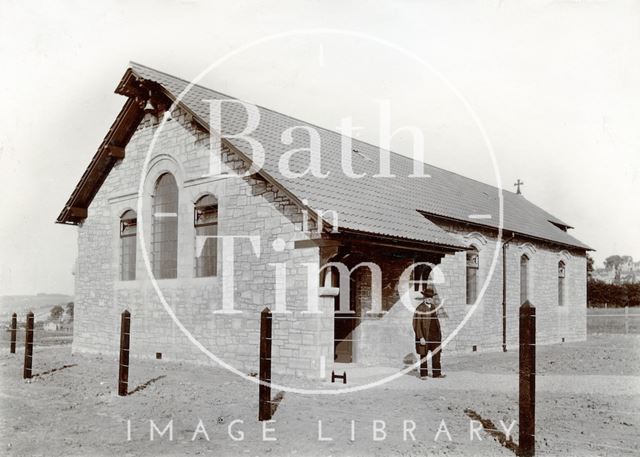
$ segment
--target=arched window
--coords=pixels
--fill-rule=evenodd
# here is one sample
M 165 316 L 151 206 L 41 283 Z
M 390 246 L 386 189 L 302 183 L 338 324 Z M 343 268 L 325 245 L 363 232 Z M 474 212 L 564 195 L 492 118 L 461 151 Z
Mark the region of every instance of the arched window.
M 153 271 L 156 278 L 160 279 L 177 277 L 177 245 L 178 223 L 178 188 L 174 177 L 168 172 L 159 177 L 156 183 L 153 199 L 153 234 L 152 239 Z
M 195 246 L 195 277 L 217 276 L 217 239 L 209 237 L 218 235 L 218 204 L 216 199 L 211 195 L 206 195 L 198 200 L 195 204 L 194 210 Z
M 558 264 L 558 306 L 564 306 L 565 302 L 565 274 L 566 276 L 565 264 L 562 260 Z
M 136 274 L 136 246 L 137 224 L 137 217 L 136 212 L 132 210 L 128 210 L 120 217 L 120 242 L 121 246 L 120 267 L 120 280 L 135 280 Z
M 521 256 L 520 263 L 520 302 L 521 304 L 528 300 L 529 294 L 529 258 L 526 254 Z
M 476 248 L 474 247 L 466 253 L 466 304 L 474 304 L 477 299 L 478 293 L 478 281 L 479 259 L 479 254 Z

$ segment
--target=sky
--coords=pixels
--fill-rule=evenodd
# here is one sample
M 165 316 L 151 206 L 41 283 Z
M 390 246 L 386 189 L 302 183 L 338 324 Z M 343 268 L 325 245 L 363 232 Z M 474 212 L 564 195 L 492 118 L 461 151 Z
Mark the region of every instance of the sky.
M 556 1 L 427 1 L 391 0 L 379 2 L 285 0 L 56 2 L 4 0 L 0 4 L 0 94 L 3 104 L 0 114 L 0 295 L 46 292 L 73 293 L 72 272 L 77 252 L 75 227 L 53 224 L 125 100 L 112 92 L 132 60 L 190 80 L 219 58 L 264 37 L 297 29 L 307 32 L 268 40 L 236 54 L 202 78 L 203 85 L 334 130 L 342 117 L 352 116 L 362 139 L 378 144 L 378 100 L 390 100 L 393 129 L 410 124 L 424 131 L 427 162 L 485 182 L 512 190 L 516 179 L 522 179 L 525 197 L 576 228 L 570 232 L 593 248 L 597 267 L 610 254 L 627 254 L 640 261 L 640 192 L 640 2 L 594 0 Z M 484 128 L 494 150 L 498 175 L 478 128 L 464 103 L 468 104 Z M 412 154 L 408 135 L 396 135 L 391 146 L 397 153 Z M 320 28 L 343 32 L 311 32 Z

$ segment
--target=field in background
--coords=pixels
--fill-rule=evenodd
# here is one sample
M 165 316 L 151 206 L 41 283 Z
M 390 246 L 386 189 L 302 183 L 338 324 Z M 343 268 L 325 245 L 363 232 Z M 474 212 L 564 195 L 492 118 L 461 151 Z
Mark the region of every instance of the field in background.
M 640 308 L 634 307 L 630 308 L 587 308 L 587 330 L 588 334 L 640 334 Z
M 24 328 L 27 313 L 33 310 L 35 319 L 34 343 L 38 346 L 48 346 L 72 343 L 73 333 L 73 320 L 67 313 L 67 304 L 74 301 L 73 296 L 61 294 L 39 294 L 37 295 L 24 295 L 0 296 L 0 345 L 8 348 L 10 339 L 9 327 L 12 314 L 16 312 L 18 321 L 17 344 L 18 348 L 24 346 L 25 333 Z M 59 328 L 52 331 L 47 331 L 42 327 L 51 320 L 51 309 L 57 305 L 61 305 L 64 311 L 61 321 L 56 321 Z
M 37 347 L 44 346 L 67 345 L 71 345 L 73 338 L 73 329 L 71 324 L 71 327 L 65 330 L 45 331 L 41 328 L 37 328 L 34 332 L 34 343 Z M 5 348 L 10 346 L 10 331 L 3 329 L 0 333 L 0 345 Z M 17 332 L 16 341 L 16 346 L 20 348 L 24 347 L 25 337 L 25 332 L 24 328 L 19 328 Z
M 18 315 L 18 321 L 23 323 L 26 319 L 26 315 L 29 311 L 33 311 L 35 315 L 36 321 L 43 321 L 48 319 L 51 308 L 56 305 L 62 305 L 64 309 L 67 303 L 74 301 L 74 297 L 69 295 L 59 294 L 40 294 L 36 295 L 10 295 L 0 296 L 0 321 L 3 325 L 9 322 L 13 312 Z

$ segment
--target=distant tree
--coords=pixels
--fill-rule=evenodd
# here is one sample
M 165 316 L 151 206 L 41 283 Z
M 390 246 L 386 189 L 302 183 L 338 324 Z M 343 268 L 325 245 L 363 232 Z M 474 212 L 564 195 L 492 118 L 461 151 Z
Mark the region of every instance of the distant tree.
M 633 263 L 633 257 L 628 255 L 625 255 L 621 256 L 621 263 Z
M 593 307 L 597 307 L 604 306 L 605 303 L 608 303 L 606 296 L 605 289 L 607 285 L 605 282 L 595 279 L 588 279 L 587 284 L 587 300 L 588 306 Z
M 616 307 L 624 307 L 628 306 L 628 296 L 626 287 L 624 285 L 616 284 L 610 284 L 608 289 L 608 293 L 612 303 Z
M 587 278 L 588 280 L 592 278 L 592 276 L 594 269 L 594 260 L 592 256 L 591 258 L 591 255 L 587 253 L 586 257 L 587 261 Z
M 53 321 L 60 320 L 64 312 L 64 308 L 60 305 L 56 305 L 51 309 L 50 314 L 50 319 Z
M 618 255 L 612 255 L 608 257 L 607 257 L 604 262 L 606 268 L 609 269 L 615 269 L 619 266 L 620 266 L 623 261 L 622 257 Z
M 73 320 L 74 318 L 74 304 L 73 302 L 69 302 L 66 306 L 66 311 L 69 316 L 70 320 Z
M 627 291 L 627 306 L 640 306 L 640 283 L 635 283 L 631 284 L 624 284 Z
M 587 280 L 587 302 L 590 307 L 600 307 L 606 305 L 612 308 L 619 308 L 629 306 L 640 306 L 640 284 L 609 284 L 599 280 L 593 279 Z

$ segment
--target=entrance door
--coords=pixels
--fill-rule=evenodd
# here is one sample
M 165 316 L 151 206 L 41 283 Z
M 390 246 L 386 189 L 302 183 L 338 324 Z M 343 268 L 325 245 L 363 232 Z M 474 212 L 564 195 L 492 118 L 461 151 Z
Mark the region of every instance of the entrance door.
M 336 362 L 345 363 L 353 363 L 353 338 L 356 320 L 354 314 L 350 313 L 339 313 L 337 310 L 334 315 L 334 358 Z
M 355 285 L 353 279 L 350 279 L 350 312 L 340 312 L 340 295 L 335 297 L 334 306 L 334 361 L 341 363 L 353 363 L 353 336 L 356 325 L 354 309 L 353 290 Z M 339 274 L 332 274 L 332 287 L 339 287 Z M 347 292 L 341 290 L 340 294 Z
M 356 328 L 359 323 L 360 312 L 363 306 L 363 301 L 370 301 L 365 284 L 367 276 L 364 268 L 359 268 L 350 277 L 349 302 L 350 312 L 340 312 L 339 304 L 340 300 L 340 296 L 336 297 L 334 304 L 334 358 L 336 362 L 345 363 L 350 363 L 354 362 L 354 355 L 357 335 Z M 332 276 L 332 283 L 337 287 L 339 283 L 338 275 Z M 340 291 L 341 294 L 347 291 Z

